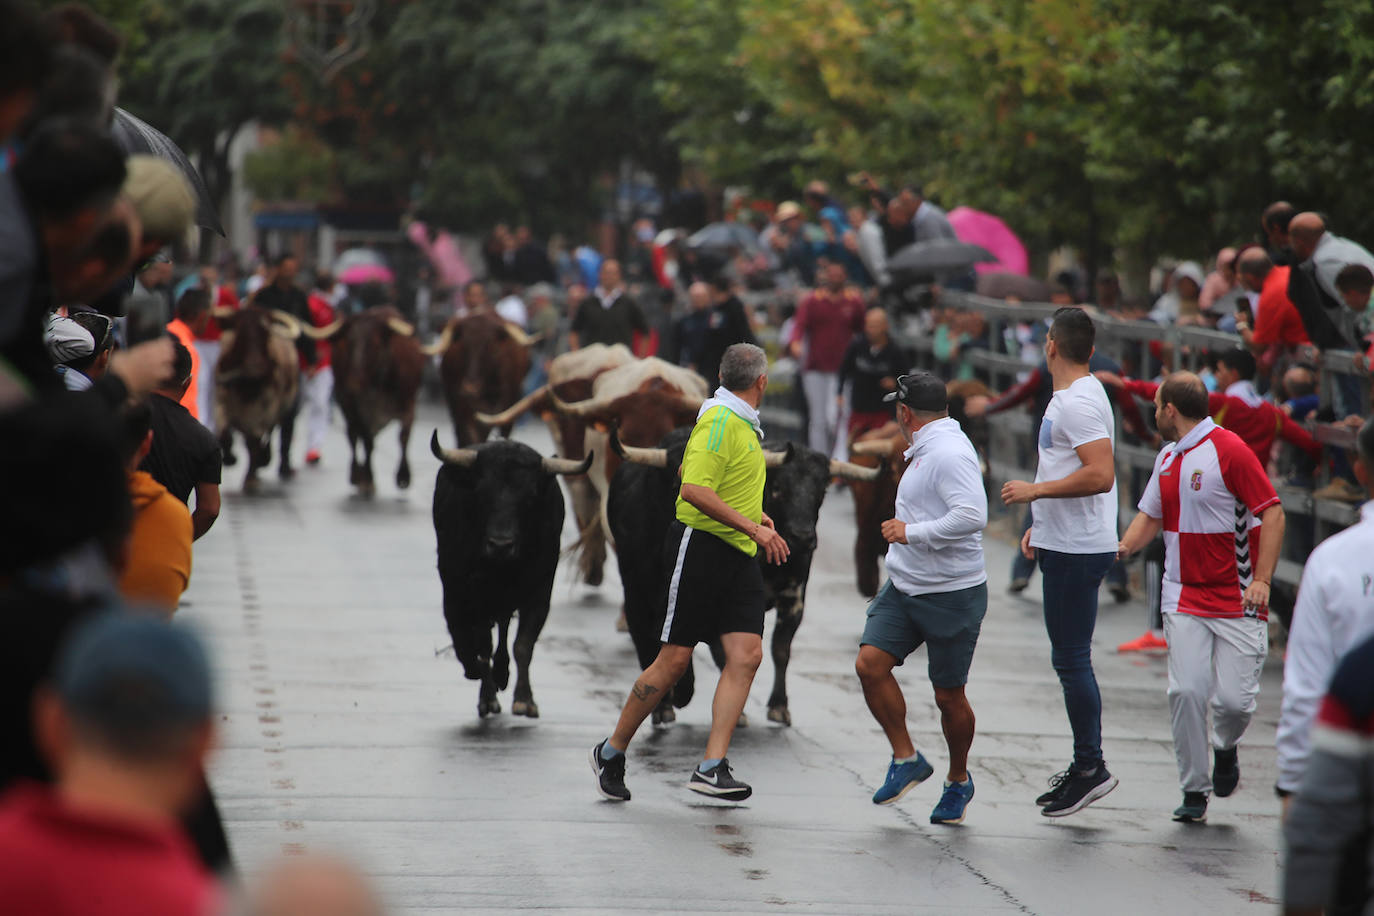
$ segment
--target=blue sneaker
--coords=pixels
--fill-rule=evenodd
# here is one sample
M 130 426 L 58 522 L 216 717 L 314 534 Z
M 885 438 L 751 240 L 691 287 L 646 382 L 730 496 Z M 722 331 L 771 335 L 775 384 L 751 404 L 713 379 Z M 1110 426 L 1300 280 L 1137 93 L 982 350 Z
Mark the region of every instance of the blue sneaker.
M 964 820 L 967 806 L 974 795 L 974 786 L 970 775 L 965 783 L 955 783 L 945 782 L 942 797 L 931 813 L 930 822 L 934 824 L 958 824 Z
M 886 805 L 895 803 L 909 790 L 930 777 L 933 773 L 933 768 L 918 751 L 915 760 L 900 764 L 894 762 L 890 763 L 885 782 L 872 797 L 875 804 Z

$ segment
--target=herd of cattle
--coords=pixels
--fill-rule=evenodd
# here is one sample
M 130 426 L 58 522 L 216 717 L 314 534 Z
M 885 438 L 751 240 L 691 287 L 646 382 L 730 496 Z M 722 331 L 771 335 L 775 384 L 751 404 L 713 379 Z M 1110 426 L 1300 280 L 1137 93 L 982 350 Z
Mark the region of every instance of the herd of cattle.
M 270 461 L 270 434 L 296 399 L 299 366 L 293 340 L 302 334 L 332 343 L 335 389 L 351 449 L 350 482 L 366 495 L 374 491 L 371 462 L 374 437 L 393 419 L 400 424 L 399 488 L 411 482 L 406 451 L 425 363 L 436 356 L 458 447 L 443 448 L 436 430 L 430 447 L 441 463 L 432 504 L 445 619 L 466 678 L 480 681 L 478 716 L 501 711 L 497 693 L 508 686 L 511 660 L 507 645 L 511 619 L 519 619 L 513 650 L 517 673 L 511 712 L 538 717 L 528 672 L 533 648 L 548 615 L 565 514 L 558 475 L 566 481 L 580 537 L 575 545 L 581 580 L 595 586 L 602 581 L 608 547 L 614 549 L 624 590 L 624 615 L 642 667 L 657 656 L 669 575 L 663 544 L 675 504 L 682 453 L 709 386 L 697 373 L 653 357 L 637 359 L 623 346 L 592 345 L 554 358 L 545 385 L 521 399 L 533 338 L 489 312 L 453 319 L 432 346 L 421 346 L 412 327 L 393 308 L 372 308 L 323 328 L 309 327 L 285 313 L 248 306 L 228 317 L 217 383 L 224 424 L 244 437 L 250 456 L 245 490 L 256 487 L 256 472 Z M 880 524 L 892 515 L 906 444 L 899 433 L 880 432 L 854 444 L 854 462 L 838 461 L 797 443 L 765 453 L 768 467 L 763 506 L 792 549 L 784 565 L 763 567 L 769 605 L 778 612 L 770 644 L 776 675 L 768 704 L 768 719 L 790 725 L 785 677 L 793 638 L 802 619 L 820 509 L 833 479 L 847 480 L 855 502 L 858 529 L 854 549 L 858 589 L 867 597 L 878 591 L 878 558 L 885 550 Z M 560 458 L 548 458 L 507 437 L 518 417 L 533 410 L 546 421 Z M 656 723 L 669 721 L 692 696 L 694 679 L 690 670 L 653 715 Z M 494 429 L 506 437 L 487 442 Z

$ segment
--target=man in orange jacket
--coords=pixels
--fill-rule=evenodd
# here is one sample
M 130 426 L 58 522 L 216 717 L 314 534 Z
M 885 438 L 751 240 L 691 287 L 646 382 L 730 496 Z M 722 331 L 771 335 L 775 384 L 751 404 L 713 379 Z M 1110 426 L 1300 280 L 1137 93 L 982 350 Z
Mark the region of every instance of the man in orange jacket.
M 167 324 L 166 330 L 176 336 L 192 355 L 192 372 L 191 381 L 180 402 L 192 416 L 203 421 L 199 413 L 198 394 L 198 380 L 200 376 L 200 357 L 195 346 L 196 337 L 204 333 L 211 318 L 209 292 L 202 288 L 192 288 L 183 293 L 177 303 L 175 318 Z

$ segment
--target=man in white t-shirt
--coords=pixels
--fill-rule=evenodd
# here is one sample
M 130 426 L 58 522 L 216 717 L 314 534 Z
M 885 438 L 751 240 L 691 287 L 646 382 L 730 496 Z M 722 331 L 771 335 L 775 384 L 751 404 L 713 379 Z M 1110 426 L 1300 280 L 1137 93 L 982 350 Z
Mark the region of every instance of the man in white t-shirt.
M 1055 390 L 1041 425 L 1038 445 L 1039 465 L 1035 482 L 1008 481 L 1001 494 L 1006 505 L 1034 503 L 1032 526 L 1023 537 L 1020 548 L 1029 559 L 1038 556 L 1042 574 L 1044 617 L 1052 648 L 1051 660 L 1060 680 L 1074 740 L 1074 759 L 1070 767 L 1050 780 L 1051 789 L 1036 800 L 1045 816 L 1058 817 L 1075 813 L 1112 790 L 1118 783 L 1105 767 L 1101 747 L 1101 697 L 1090 660 L 1100 583 L 1115 559 L 1117 547 L 1117 498 L 1114 467 L 1114 426 L 1111 405 L 1102 384 L 1090 374 L 1089 363 L 1094 348 L 1095 328 L 1084 310 L 1068 306 L 1055 312 L 1044 350 Z

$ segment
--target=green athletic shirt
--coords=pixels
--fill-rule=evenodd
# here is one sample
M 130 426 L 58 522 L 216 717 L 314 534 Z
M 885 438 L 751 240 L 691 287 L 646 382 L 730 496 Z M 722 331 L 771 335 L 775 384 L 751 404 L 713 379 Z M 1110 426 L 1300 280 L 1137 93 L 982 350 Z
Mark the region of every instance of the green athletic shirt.
M 697 421 L 685 450 L 682 466 L 682 482 L 710 488 L 727 504 L 753 522 L 760 522 L 766 473 L 765 461 L 759 437 L 749 422 L 724 406 L 715 406 Z M 715 535 L 751 557 L 757 553 L 757 545 L 747 534 L 713 520 L 679 495 L 676 504 L 676 519 L 689 527 Z

